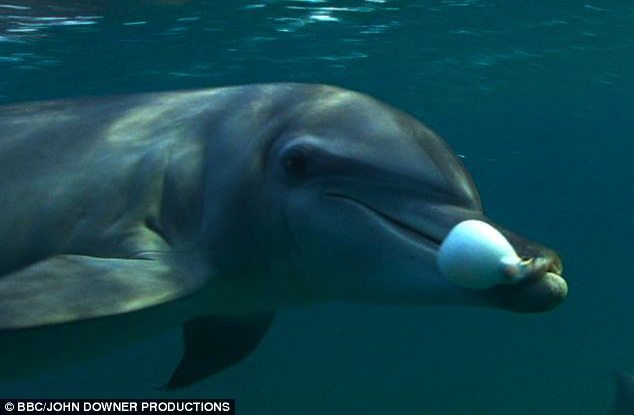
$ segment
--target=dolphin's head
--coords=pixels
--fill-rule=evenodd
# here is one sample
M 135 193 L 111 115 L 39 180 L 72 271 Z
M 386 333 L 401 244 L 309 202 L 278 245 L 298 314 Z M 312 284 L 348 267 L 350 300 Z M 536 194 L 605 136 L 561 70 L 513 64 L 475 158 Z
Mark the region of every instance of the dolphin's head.
M 261 205 L 265 206 L 271 230 L 283 234 L 287 243 L 284 252 L 285 260 L 273 259 L 275 263 L 285 262 L 288 275 L 306 291 L 321 299 L 340 299 L 375 303 L 444 304 L 463 304 L 489 306 L 523 312 L 543 311 L 558 305 L 566 295 L 566 284 L 560 277 L 562 266 L 557 254 L 551 250 L 507 231 L 484 216 L 478 192 L 463 165 L 443 140 L 412 117 L 361 94 L 335 89 L 327 89 L 299 106 L 284 129 L 270 144 L 265 156 L 266 180 L 263 186 Z M 439 246 L 452 227 L 467 219 L 479 219 L 490 223 L 504 234 L 521 257 L 544 258 L 544 265 L 534 276 L 520 283 L 483 290 L 466 289 L 454 285 L 441 275 L 437 263 Z M 280 252 L 279 246 L 270 251 Z

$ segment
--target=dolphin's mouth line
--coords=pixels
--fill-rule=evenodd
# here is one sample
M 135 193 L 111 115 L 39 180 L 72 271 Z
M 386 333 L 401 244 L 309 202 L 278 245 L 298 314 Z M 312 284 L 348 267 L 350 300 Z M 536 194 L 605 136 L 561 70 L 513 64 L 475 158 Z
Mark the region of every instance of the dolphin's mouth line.
M 536 267 L 532 274 L 526 280 L 527 282 L 536 281 L 546 277 L 546 274 L 551 274 L 552 277 L 557 277 L 561 278 L 563 271 L 563 267 L 561 261 L 558 257 L 546 257 L 547 261 L 544 265 Z M 531 257 L 522 257 L 523 261 L 531 260 Z M 546 258 L 544 257 L 536 257 L 539 258 Z
M 338 199 L 341 199 L 359 206 L 368 211 L 392 228 L 397 230 L 397 231 L 408 239 L 422 242 L 426 245 L 432 245 L 437 249 L 443 241 L 438 239 L 394 218 L 354 198 L 338 193 L 326 192 L 325 196 Z

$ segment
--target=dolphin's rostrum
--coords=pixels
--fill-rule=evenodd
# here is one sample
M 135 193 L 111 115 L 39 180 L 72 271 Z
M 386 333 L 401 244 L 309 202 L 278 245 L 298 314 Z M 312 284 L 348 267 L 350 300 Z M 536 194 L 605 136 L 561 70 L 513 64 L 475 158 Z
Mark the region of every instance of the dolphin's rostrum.
M 456 304 L 495 307 L 522 312 L 544 311 L 559 305 L 567 293 L 560 260 L 554 252 L 496 225 L 483 214 L 479 195 L 465 168 L 443 140 L 411 116 L 362 94 L 324 85 L 266 84 L 195 91 L 156 93 L 110 98 L 20 104 L 0 109 L 0 330 L 0 356 L 10 356 L 11 376 L 24 375 L 104 350 L 179 324 L 184 324 L 186 355 L 166 387 L 181 388 L 238 362 L 253 350 L 269 328 L 276 308 L 330 300 L 401 304 Z M 505 235 L 520 257 L 539 258 L 545 265 L 536 276 L 520 283 L 481 290 L 463 289 L 448 282 L 438 271 L 436 256 L 440 243 L 454 225 L 469 218 L 488 222 Z

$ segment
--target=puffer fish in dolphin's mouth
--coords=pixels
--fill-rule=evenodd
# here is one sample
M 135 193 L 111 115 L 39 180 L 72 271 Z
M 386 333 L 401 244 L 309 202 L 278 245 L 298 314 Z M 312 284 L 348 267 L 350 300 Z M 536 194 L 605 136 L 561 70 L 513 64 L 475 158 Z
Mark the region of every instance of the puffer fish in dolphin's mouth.
M 440 137 L 411 116 L 368 96 L 332 86 L 283 83 L 22 104 L 0 107 L 0 240 L 0 248 L 0 377 L 22 377 L 97 354 L 182 324 L 186 351 L 167 388 L 182 388 L 239 362 L 253 351 L 267 331 L 278 308 L 335 300 L 377 304 L 449 304 L 491 307 L 521 312 L 547 311 L 561 303 L 568 292 L 557 253 L 497 225 L 484 214 L 478 191 L 462 163 Z M 486 224 L 488 231 L 467 232 L 451 240 L 453 230 L 473 221 Z
M 514 284 L 539 281 L 543 278 L 556 279 L 559 289 L 563 290 L 564 296 L 567 291 L 567 284 L 560 275 L 561 271 L 561 262 L 552 258 L 520 258 L 506 238 L 492 226 L 479 220 L 467 220 L 456 225 L 449 233 L 441 245 L 438 252 L 438 264 L 442 274 L 449 280 L 457 285 L 473 289 L 486 289 L 505 284 Z

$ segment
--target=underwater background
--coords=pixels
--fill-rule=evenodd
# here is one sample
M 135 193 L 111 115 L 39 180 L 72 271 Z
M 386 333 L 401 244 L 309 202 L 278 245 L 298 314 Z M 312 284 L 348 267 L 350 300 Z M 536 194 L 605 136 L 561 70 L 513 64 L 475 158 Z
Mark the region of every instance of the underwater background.
M 149 0 L 0 0 L 0 103 L 210 87 L 273 81 L 329 83 L 367 93 L 414 115 L 444 137 L 463 160 L 478 185 L 487 214 L 497 222 L 559 251 L 570 290 L 565 304 L 547 314 L 523 315 L 503 311 L 458 307 L 395 307 L 334 304 L 279 311 L 271 330 L 254 354 L 242 363 L 192 387 L 174 393 L 154 389 L 166 382 L 183 352 L 179 328 L 148 341 L 75 366 L 0 387 L 0 397 L 185 398 L 236 398 L 238 414 L 560 414 L 607 414 L 614 392 L 610 374 L 613 369 L 634 372 L 634 5 L 630 0 L 546 1 L 439 0 L 171 1 Z

